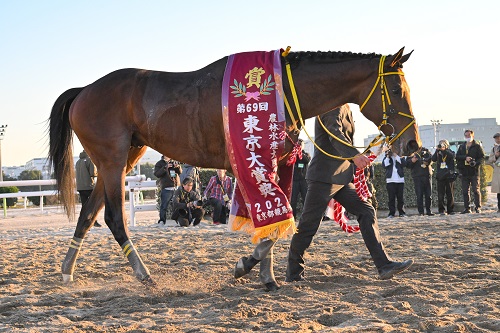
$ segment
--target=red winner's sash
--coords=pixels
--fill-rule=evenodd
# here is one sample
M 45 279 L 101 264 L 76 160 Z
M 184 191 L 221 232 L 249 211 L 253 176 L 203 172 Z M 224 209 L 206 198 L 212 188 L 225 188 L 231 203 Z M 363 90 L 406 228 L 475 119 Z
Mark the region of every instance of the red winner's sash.
M 280 50 L 269 52 L 252 52 L 229 55 L 224 77 L 222 91 L 222 104 L 226 144 L 233 171 L 237 179 L 229 220 L 229 229 L 240 230 L 251 233 L 253 242 L 266 238 L 276 239 L 284 237 L 295 232 L 295 224 L 291 207 L 289 203 L 292 171 L 280 172 L 279 186 L 277 177 L 278 161 L 284 147 L 285 116 L 281 80 L 281 71 Z

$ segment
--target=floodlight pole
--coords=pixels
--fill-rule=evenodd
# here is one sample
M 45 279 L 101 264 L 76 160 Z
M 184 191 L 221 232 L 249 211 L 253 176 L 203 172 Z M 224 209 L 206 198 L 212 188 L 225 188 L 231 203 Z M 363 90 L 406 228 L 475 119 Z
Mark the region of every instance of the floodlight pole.
M 0 125 L 0 182 L 3 181 L 3 173 L 1 157 L 2 153 L 1 146 L 2 141 L 5 135 L 5 130 L 6 132 L 7 125 Z M 4 213 L 4 217 L 8 216 L 7 215 L 7 210 L 6 198 L 3 198 L 3 203 L 2 205 Z
M 434 147 L 436 150 L 437 144 L 437 133 L 442 121 L 443 120 L 431 120 L 431 124 L 433 125 L 434 131 Z

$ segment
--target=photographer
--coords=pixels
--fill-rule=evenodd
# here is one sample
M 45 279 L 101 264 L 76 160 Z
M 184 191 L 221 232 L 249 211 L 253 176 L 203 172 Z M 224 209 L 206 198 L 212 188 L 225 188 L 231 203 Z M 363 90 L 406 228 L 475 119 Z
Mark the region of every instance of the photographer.
M 226 170 L 218 169 L 216 176 L 211 177 L 203 195 L 204 199 L 208 199 L 207 203 L 214 207 L 213 218 L 213 224 L 227 224 L 227 213 L 229 210 L 231 204 L 232 192 L 232 183 L 231 178 L 226 176 Z
M 192 223 L 194 227 L 199 224 L 204 215 L 204 211 L 202 207 L 203 203 L 200 199 L 200 196 L 197 191 L 193 190 L 194 180 L 187 176 L 183 181 L 181 186 L 175 191 L 172 199 L 173 203 L 174 211 L 171 218 L 176 221 L 181 227 L 187 227 Z
M 455 153 L 449 148 L 449 144 L 447 140 L 441 140 L 438 145 L 432 157 L 432 161 L 437 163 L 436 174 L 438 198 L 438 209 L 440 214 L 443 215 L 447 214 L 450 215 L 454 214 L 454 193 L 453 195 L 454 187 L 454 182 L 457 176 L 455 169 Z M 445 194 L 446 196 L 446 214 L 444 204 Z
M 483 149 L 480 143 L 474 140 L 474 131 L 467 129 L 464 133 L 464 137 L 466 142 L 460 145 L 456 154 L 457 167 L 461 176 L 462 186 L 462 191 L 464 203 L 464 210 L 462 214 L 471 213 L 469 188 L 472 191 L 474 198 L 476 213 L 480 213 L 481 204 L 479 184 L 480 184 L 480 165 L 482 164 L 485 154 Z
M 432 173 L 431 160 L 432 156 L 430 152 L 427 148 L 421 147 L 417 152 L 405 158 L 407 167 L 411 170 L 411 175 L 413 179 L 417 201 L 417 206 L 420 217 L 424 215 L 424 200 L 425 202 L 425 215 L 432 216 L 435 214 L 431 212 L 432 190 L 432 181 L 431 183 Z
M 160 210 L 159 214 L 160 216 L 158 223 L 162 223 L 165 224 L 166 218 L 166 213 L 168 205 L 171 199 L 176 188 L 179 186 L 180 182 L 179 176 L 182 172 L 182 168 L 178 162 L 171 159 L 163 155 L 162 154 L 162 158 L 155 164 L 154 175 L 159 178 L 157 182 L 160 187 L 161 191 L 160 197 L 161 199 Z
M 493 137 L 495 141 L 495 143 L 489 156 L 488 163 L 494 168 L 491 184 L 491 192 L 497 194 L 497 206 L 498 208 L 497 213 L 500 213 L 500 133 L 495 133 Z

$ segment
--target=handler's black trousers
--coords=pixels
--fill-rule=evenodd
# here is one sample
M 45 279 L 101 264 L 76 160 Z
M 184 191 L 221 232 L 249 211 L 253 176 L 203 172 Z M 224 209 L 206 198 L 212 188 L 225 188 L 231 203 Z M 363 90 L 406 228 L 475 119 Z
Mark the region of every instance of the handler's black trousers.
M 293 235 L 289 252 L 286 276 L 288 281 L 299 280 L 304 276 L 304 254 L 306 250 L 310 245 L 314 236 L 318 229 L 324 213 L 327 207 L 328 203 L 332 197 L 336 200 L 349 212 L 357 216 L 360 227 L 361 234 L 375 264 L 378 269 L 392 261 L 386 253 L 381 241 L 376 217 L 374 208 L 370 203 L 362 201 L 356 193 L 354 185 L 351 183 L 345 186 L 314 181 L 308 181 L 308 189 L 305 200 L 304 209 L 298 227 L 298 232 Z
M 299 193 L 302 199 L 302 203 L 304 204 L 306 195 L 307 193 L 307 182 L 304 178 L 299 180 L 293 180 L 291 199 L 291 203 L 290 203 L 293 210 L 293 214 L 295 218 L 297 214 L 297 207 L 299 195 Z

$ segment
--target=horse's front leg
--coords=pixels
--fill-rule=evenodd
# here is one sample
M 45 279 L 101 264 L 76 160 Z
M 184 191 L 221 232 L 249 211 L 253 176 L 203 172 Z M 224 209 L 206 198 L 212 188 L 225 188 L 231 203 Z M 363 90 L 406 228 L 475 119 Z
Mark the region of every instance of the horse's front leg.
M 241 257 L 236 264 L 234 271 L 234 275 L 236 279 L 240 278 L 249 273 L 254 266 L 260 262 L 260 279 L 266 288 L 266 290 L 273 291 L 278 290 L 279 287 L 275 280 L 273 269 L 273 248 L 276 242 L 277 241 L 268 239 L 260 242 L 254 250 L 253 254 L 248 257 Z
M 100 178 L 99 178 L 95 187 L 87 203 L 82 208 L 78 220 L 74 235 L 72 239 L 67 253 L 61 268 L 62 272 L 63 282 L 67 283 L 73 281 L 73 274 L 75 269 L 76 261 L 83 244 L 83 240 L 88 231 L 94 223 L 99 212 L 102 208 L 104 204 L 104 184 Z

